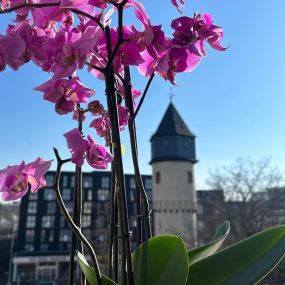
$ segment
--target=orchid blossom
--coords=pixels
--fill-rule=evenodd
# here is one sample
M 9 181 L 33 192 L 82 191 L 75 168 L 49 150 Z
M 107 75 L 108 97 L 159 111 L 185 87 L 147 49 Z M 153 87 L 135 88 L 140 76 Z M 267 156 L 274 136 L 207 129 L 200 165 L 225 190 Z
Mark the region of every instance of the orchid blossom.
M 45 160 L 41 158 L 37 158 L 36 160 L 26 165 L 24 161 L 18 165 L 8 166 L 7 168 L 0 170 L 0 192 L 2 193 L 2 197 L 4 201 L 9 201 L 16 200 L 24 196 L 27 192 L 29 188 L 29 184 L 32 192 L 37 192 L 39 188 L 45 187 L 46 183 L 44 176 L 49 169 L 51 165 L 51 161 Z

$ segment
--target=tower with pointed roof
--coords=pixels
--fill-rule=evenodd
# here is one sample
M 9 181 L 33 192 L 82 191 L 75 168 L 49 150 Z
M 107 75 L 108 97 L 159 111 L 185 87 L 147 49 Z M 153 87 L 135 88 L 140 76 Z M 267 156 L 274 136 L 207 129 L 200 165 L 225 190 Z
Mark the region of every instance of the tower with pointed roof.
M 151 162 L 153 173 L 153 199 L 154 219 L 155 223 L 154 227 L 156 235 L 161 234 L 176 234 L 182 236 L 187 245 L 192 247 L 196 245 L 197 241 L 196 196 L 194 176 L 194 166 L 196 162 L 195 140 L 195 136 L 189 129 L 172 103 L 170 103 L 157 130 L 151 138 Z

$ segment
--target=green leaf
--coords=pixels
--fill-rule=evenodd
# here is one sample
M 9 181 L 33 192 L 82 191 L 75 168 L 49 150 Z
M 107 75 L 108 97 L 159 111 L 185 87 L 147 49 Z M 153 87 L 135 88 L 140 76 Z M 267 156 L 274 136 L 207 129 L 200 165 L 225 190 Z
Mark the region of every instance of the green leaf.
M 90 267 L 84 256 L 81 253 L 77 252 L 78 261 L 82 271 L 83 271 L 84 275 L 88 281 L 90 285 L 98 285 L 98 284 L 95 271 L 92 267 Z M 101 280 L 102 278 L 103 285 L 117 285 L 116 283 L 111 280 L 107 277 L 103 275 L 101 275 Z
M 267 273 L 271 271 L 282 258 L 284 256 L 285 248 L 285 226 L 277 226 L 263 231 L 246 239 L 201 260 L 193 264 L 189 268 L 189 273 L 186 285 L 250 285 L 258 283 Z
M 148 240 L 141 245 L 133 252 L 132 257 L 134 273 L 135 285 L 184 285 L 186 281 L 189 268 L 189 263 L 186 248 L 183 241 L 180 237 L 169 235 L 163 235 L 161 236 L 157 236 Z
M 216 252 L 221 246 L 229 233 L 230 229 L 230 224 L 227 220 L 218 228 L 213 237 L 210 243 L 207 244 L 201 247 L 196 248 L 188 252 L 189 261 L 190 265 Z

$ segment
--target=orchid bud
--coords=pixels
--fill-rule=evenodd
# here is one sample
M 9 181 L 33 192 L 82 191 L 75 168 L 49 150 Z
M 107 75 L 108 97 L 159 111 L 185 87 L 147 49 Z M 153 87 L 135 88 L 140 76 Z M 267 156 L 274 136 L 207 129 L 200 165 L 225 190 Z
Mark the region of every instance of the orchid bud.
M 98 100 L 95 100 L 93 101 L 88 104 L 88 108 L 92 114 L 97 115 L 98 115 L 102 114 L 103 110 L 103 106 L 102 105 Z

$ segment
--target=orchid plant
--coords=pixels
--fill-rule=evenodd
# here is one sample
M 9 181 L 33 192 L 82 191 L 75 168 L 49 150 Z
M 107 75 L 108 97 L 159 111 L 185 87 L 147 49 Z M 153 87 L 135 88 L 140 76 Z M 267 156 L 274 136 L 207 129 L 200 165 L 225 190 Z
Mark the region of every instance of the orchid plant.
M 206 42 L 217 51 L 226 51 L 220 42 L 223 37 L 223 29 L 213 23 L 213 18 L 209 13 L 201 14 L 195 13 L 193 17 L 181 15 L 170 23 L 173 33 L 171 37 L 167 36 L 160 25 L 153 25 L 143 4 L 135 0 L 1 0 L 0 14 L 15 13 L 14 23 L 8 26 L 5 34 L 0 36 L 0 72 L 9 67 L 14 70 L 31 61 L 43 71 L 50 74 L 51 78 L 34 89 L 43 93 L 43 99 L 54 104 L 56 113 L 60 115 L 72 114 L 72 118 L 77 122 L 75 127 L 64 134 L 71 157 L 63 160 L 57 149 L 53 149 L 58 163 L 53 185 L 47 185 L 44 177 L 51 165 L 51 160 L 39 158 L 28 164 L 22 162 L 18 165 L 10 166 L 0 171 L 0 190 L 3 200 L 8 201 L 19 199 L 29 191 L 36 192 L 42 187 L 46 191 L 54 191 L 59 205 L 73 233 L 71 243 L 70 261 L 72 265 L 75 254 L 75 240 L 79 243 L 77 255 L 82 271 L 81 284 L 86 284 L 86 278 L 91 285 L 113 284 L 146 285 L 159 284 L 168 285 L 177 285 L 254 284 L 263 278 L 281 258 L 285 251 L 285 227 L 272 228 L 230 247 L 217 252 L 229 232 L 229 226 L 227 222 L 220 227 L 209 244 L 189 251 L 180 237 L 170 235 L 153 237 L 151 228 L 150 215 L 151 211 L 141 177 L 138 161 L 135 120 L 155 76 L 159 76 L 174 85 L 177 73 L 190 72 L 206 57 Z M 112 171 L 112 185 L 110 191 L 110 215 L 108 265 L 108 277 L 101 273 L 94 248 L 81 231 L 82 195 L 82 167 L 86 161 L 93 169 L 106 169 L 110 164 Z M 137 247 L 133 253 L 131 247 L 120 133 L 128 127 L 136 180 L 137 210 Z M 74 214 L 72 218 L 64 205 L 59 187 L 61 168 L 66 163 L 73 163 L 75 167 Z M 77 72 L 85 67 L 94 78 L 105 82 L 106 102 L 94 99 L 95 91 L 85 86 Z M 137 67 L 137 71 L 148 81 L 143 92 L 136 88 L 132 84 L 130 67 Z M 83 125 L 87 116 L 92 116 L 91 129 L 95 129 L 97 136 L 103 138 L 105 145 L 99 145 L 91 135 L 83 133 Z M 124 10 L 130 8 L 140 23 L 140 27 L 124 24 Z M 171 4 L 182 14 L 184 0 L 171 0 Z M 117 25 L 111 25 L 112 15 L 116 15 Z M 90 258 L 92 265 L 88 264 L 84 255 Z M 73 285 L 73 277 L 71 273 L 69 283 Z

